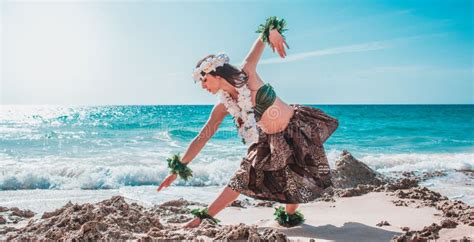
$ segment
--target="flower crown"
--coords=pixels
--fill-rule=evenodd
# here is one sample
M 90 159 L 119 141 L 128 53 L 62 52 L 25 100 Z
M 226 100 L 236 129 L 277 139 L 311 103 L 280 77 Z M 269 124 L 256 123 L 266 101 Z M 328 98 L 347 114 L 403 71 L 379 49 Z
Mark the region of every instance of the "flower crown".
M 204 60 L 199 67 L 196 68 L 193 72 L 193 78 L 195 82 L 197 82 L 203 79 L 205 77 L 201 74 L 204 72 L 206 74 L 216 70 L 216 68 L 224 65 L 229 63 L 229 57 L 224 53 L 220 53 L 213 57 L 210 57 Z

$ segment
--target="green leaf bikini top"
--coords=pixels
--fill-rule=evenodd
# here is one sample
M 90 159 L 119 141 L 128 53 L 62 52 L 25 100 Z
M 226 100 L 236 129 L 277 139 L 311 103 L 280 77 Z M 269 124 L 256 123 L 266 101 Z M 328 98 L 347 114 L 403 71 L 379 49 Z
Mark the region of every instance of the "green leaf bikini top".
M 268 83 L 265 84 L 259 88 L 256 94 L 256 105 L 254 108 L 256 121 L 258 122 L 261 118 L 266 109 L 268 109 L 274 102 L 276 98 L 276 94 L 272 86 Z

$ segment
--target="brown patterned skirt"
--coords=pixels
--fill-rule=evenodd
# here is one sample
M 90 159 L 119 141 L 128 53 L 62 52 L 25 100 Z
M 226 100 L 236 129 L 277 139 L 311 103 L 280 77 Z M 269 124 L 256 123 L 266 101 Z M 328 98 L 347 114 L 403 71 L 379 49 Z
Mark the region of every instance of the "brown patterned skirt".
M 330 170 L 323 144 L 337 128 L 339 124 L 337 119 L 328 115 L 317 108 L 295 104 L 289 104 L 296 110 L 285 130 L 272 134 L 266 134 L 257 126 L 259 133 L 258 141 L 249 147 L 246 156 L 242 160 L 239 168 L 227 185 L 233 190 L 250 197 L 258 199 L 275 201 L 288 204 L 307 203 L 321 196 L 322 191 L 332 185 Z

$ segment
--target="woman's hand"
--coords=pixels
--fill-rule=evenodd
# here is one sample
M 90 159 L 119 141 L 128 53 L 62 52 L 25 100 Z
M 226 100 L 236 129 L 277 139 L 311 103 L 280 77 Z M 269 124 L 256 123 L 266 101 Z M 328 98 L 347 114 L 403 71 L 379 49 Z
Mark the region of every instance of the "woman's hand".
M 270 32 L 269 37 L 269 41 L 272 49 L 274 53 L 276 48 L 276 50 L 283 59 L 286 55 L 285 46 L 284 46 L 285 44 L 288 49 L 289 47 L 283 37 L 276 29 L 272 29 Z
M 158 192 L 162 189 L 167 187 L 170 186 L 173 181 L 177 178 L 177 174 L 175 173 L 171 173 L 173 174 L 168 175 L 165 179 L 157 189 L 157 193 Z
M 186 228 L 193 228 L 199 226 L 201 222 L 201 219 L 197 217 L 195 217 L 195 218 L 188 222 L 181 227 Z

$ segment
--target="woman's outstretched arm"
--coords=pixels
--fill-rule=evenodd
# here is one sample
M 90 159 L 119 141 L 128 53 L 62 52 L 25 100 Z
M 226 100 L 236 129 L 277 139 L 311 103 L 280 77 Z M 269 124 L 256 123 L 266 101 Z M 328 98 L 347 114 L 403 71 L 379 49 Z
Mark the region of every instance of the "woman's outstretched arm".
M 201 130 L 198 135 L 194 138 L 188 147 L 181 160 L 182 163 L 186 164 L 192 161 L 195 157 L 205 145 L 209 139 L 213 136 L 218 129 L 223 120 L 228 113 L 223 103 L 219 103 L 214 106 L 208 119 L 205 125 Z
M 261 33 L 256 40 L 254 42 L 246 57 L 241 65 L 242 69 L 246 69 L 248 71 L 255 71 L 259 60 L 265 48 L 265 45 L 262 40 Z
M 223 103 L 219 103 L 212 108 L 211 114 L 205 125 L 201 130 L 199 134 L 194 138 L 188 147 L 181 160 L 181 163 L 186 164 L 192 161 L 195 157 L 205 145 L 210 138 L 214 135 L 222 121 L 228 113 Z M 167 176 L 157 189 L 158 193 L 162 189 L 168 187 L 177 177 L 177 173 L 172 173 Z
M 260 34 L 253 44 L 250 50 L 240 67 L 248 72 L 252 72 L 256 71 L 256 68 L 258 63 L 265 48 L 265 44 L 262 39 L 262 34 Z M 284 58 L 286 56 L 285 45 L 288 47 L 282 35 L 275 29 L 270 31 L 269 39 L 270 45 L 274 53 L 275 49 L 279 53 L 280 57 Z

